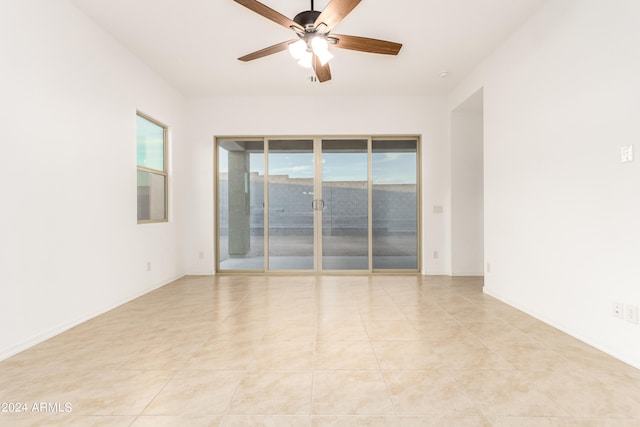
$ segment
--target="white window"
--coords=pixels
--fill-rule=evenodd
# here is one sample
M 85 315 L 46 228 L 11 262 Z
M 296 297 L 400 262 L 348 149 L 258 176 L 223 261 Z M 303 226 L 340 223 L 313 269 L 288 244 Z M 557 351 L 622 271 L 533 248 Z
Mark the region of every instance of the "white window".
M 147 116 L 137 113 L 136 122 L 137 148 L 137 223 L 167 222 L 168 191 L 167 158 L 167 127 Z

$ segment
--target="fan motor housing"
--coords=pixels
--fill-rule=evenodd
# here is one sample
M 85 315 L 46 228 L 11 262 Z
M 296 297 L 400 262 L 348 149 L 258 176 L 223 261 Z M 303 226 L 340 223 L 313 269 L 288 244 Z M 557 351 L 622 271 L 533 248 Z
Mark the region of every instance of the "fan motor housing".
M 311 10 L 307 11 L 304 11 L 296 15 L 292 20 L 302 26 L 306 30 L 311 30 L 315 28 L 314 25 L 317 17 L 322 13 L 318 11 Z

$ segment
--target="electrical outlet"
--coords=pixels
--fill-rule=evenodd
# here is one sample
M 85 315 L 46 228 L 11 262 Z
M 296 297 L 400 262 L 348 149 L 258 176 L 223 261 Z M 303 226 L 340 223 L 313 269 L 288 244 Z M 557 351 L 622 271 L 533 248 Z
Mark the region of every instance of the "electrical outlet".
M 487 273 L 491 273 L 491 263 L 487 262 L 486 265 L 486 271 Z
M 632 323 L 637 324 L 639 323 L 638 310 L 638 306 L 627 304 L 626 305 L 625 303 L 623 313 L 624 311 L 624 319 Z
M 205 252 L 201 251 L 199 253 L 199 259 L 204 259 L 204 253 Z
M 151 262 L 149 262 L 151 261 L 147 262 L 147 267 L 146 265 L 147 271 L 151 271 Z
M 623 305 L 622 303 L 617 302 L 613 302 L 612 305 L 612 313 L 613 317 L 620 318 L 624 318 Z
M 433 257 L 434 259 L 438 259 L 439 257 L 439 252 L 437 251 L 433 251 Z
M 634 158 L 633 151 L 633 145 L 629 145 L 627 146 L 622 146 L 621 149 L 621 162 L 623 163 L 632 162 Z

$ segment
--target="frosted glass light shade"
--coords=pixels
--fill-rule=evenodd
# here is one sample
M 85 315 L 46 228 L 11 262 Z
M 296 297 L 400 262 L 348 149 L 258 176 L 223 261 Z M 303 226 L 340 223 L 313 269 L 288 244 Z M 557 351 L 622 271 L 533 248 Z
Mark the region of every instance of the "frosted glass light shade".
M 312 39 L 311 43 L 314 54 L 318 57 L 320 61 L 323 66 L 334 57 L 329 51 L 328 48 L 328 43 L 326 38 L 317 36 Z
M 301 39 L 297 41 L 289 44 L 288 47 L 290 53 L 293 58 L 297 60 L 300 60 L 304 54 L 307 49 L 307 45 L 305 41 Z
M 320 60 L 320 61 L 323 66 L 328 62 L 334 57 L 328 50 L 321 52 L 316 54 Z
M 306 68 L 311 68 L 312 66 L 312 54 L 309 50 L 305 50 L 301 56 L 298 61 L 298 64 Z
M 313 50 L 316 55 L 318 55 L 322 52 L 324 51 L 328 51 L 328 43 L 326 39 L 323 37 L 317 36 L 312 39 L 311 44 Z

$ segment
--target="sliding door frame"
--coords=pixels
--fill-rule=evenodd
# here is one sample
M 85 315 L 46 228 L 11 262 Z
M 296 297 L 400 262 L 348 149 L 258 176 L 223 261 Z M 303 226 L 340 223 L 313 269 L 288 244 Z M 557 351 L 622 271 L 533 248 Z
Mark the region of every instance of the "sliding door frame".
M 242 274 L 271 275 L 347 275 L 380 274 L 415 274 L 420 272 L 422 267 L 422 181 L 421 136 L 410 134 L 406 135 L 355 135 L 249 136 L 214 136 L 213 172 L 214 228 L 214 258 L 215 274 L 224 275 Z M 310 270 L 269 270 L 269 140 L 313 140 L 314 178 L 313 180 L 314 198 L 322 199 L 322 141 L 332 139 L 357 140 L 367 140 L 367 176 L 368 270 L 323 270 L 322 261 L 323 256 L 322 245 L 322 211 L 314 214 L 314 268 Z M 373 269 L 373 176 L 372 145 L 375 140 L 394 141 L 416 140 L 416 243 L 417 269 Z M 245 269 L 222 270 L 220 264 L 220 235 L 221 225 L 219 208 L 220 204 L 220 192 L 219 155 L 220 141 L 254 142 L 262 141 L 264 161 L 263 196 L 263 251 L 263 270 Z

